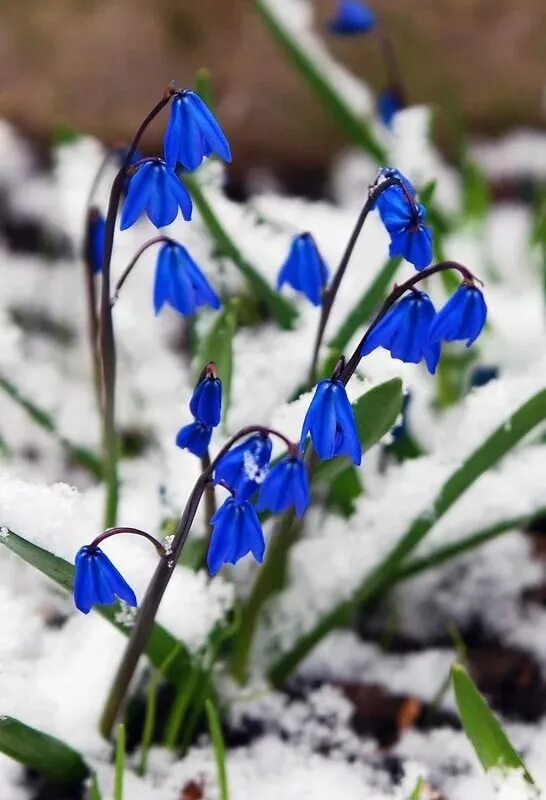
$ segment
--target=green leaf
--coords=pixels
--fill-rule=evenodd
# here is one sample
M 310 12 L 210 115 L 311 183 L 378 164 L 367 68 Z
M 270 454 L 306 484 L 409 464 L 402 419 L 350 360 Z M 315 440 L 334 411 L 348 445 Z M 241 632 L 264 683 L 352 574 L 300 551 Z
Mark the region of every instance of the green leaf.
M 293 35 L 284 26 L 280 18 L 274 11 L 274 3 L 269 0 L 254 0 L 254 5 L 267 27 L 286 54 L 293 65 L 307 82 L 334 120 L 353 143 L 371 155 L 378 164 L 384 164 L 387 159 L 386 150 L 375 136 L 364 117 L 356 113 L 337 90 L 336 85 L 328 73 L 321 70 L 320 66 Z
M 18 720 L 11 717 L 1 716 L 0 721 L 0 751 L 29 768 L 34 769 L 49 780 L 59 783 L 77 783 L 83 781 L 89 774 L 89 770 L 82 757 L 79 753 L 58 739 L 31 727 Z
M 223 737 L 220 724 L 216 710 L 210 698 L 207 698 L 205 702 L 205 708 L 216 760 L 219 787 L 221 800 L 229 800 L 229 796 L 226 765 L 225 748 Z
M 375 278 L 372 283 L 365 291 L 352 310 L 348 315 L 333 338 L 329 342 L 329 346 L 339 352 L 345 349 L 355 333 L 368 322 L 386 294 L 402 261 L 399 257 L 387 261 Z
M 74 569 L 73 565 L 61 558 L 52 554 L 27 540 L 12 531 L 8 531 L 7 535 L 0 538 L 0 543 L 67 591 L 72 593 L 74 574 Z M 148 641 L 146 652 L 152 664 L 159 669 L 174 648 L 180 645 L 181 649 L 180 655 L 170 667 L 168 674 L 170 680 L 176 685 L 184 680 L 187 666 L 190 658 L 188 653 L 172 635 L 159 624 L 155 623 Z M 96 609 L 99 613 L 125 635 L 129 635 L 130 629 L 115 619 L 119 610 L 119 604 L 112 606 L 101 606 Z
M 522 759 L 510 742 L 505 732 L 489 707 L 487 703 L 462 665 L 454 664 L 452 671 L 452 680 L 457 705 L 463 727 L 485 771 L 493 769 L 511 769 L 522 770 L 526 780 L 533 785 L 535 783 L 528 772 Z
M 423 790 L 425 786 L 425 783 L 422 777 L 419 777 L 415 786 L 408 800 L 420 800 Z
M 216 246 L 221 254 L 230 258 L 246 279 L 258 298 L 262 301 L 281 328 L 291 329 L 298 315 L 292 304 L 274 290 L 260 274 L 245 258 L 215 213 L 198 181 L 194 176 L 184 173 L 182 177 Z
M 161 681 L 167 673 L 170 666 L 178 655 L 183 646 L 179 642 L 163 663 L 160 668 L 155 670 L 150 680 L 147 691 L 145 715 L 141 740 L 140 754 L 139 773 L 141 776 L 145 776 L 147 772 L 148 757 L 153 738 L 156 721 L 157 699 L 159 687 Z
M 103 474 L 101 459 L 89 449 L 73 444 L 60 434 L 51 415 L 39 407 L 32 401 L 23 395 L 13 382 L 4 376 L 0 376 L 0 388 L 7 394 L 26 412 L 29 417 L 41 427 L 50 433 L 66 452 L 73 461 L 86 469 L 99 480 Z
M 222 381 L 222 416 L 225 421 L 230 403 L 233 366 L 233 340 L 237 326 L 236 303 L 228 303 L 224 310 L 217 315 L 209 332 L 202 340 L 199 347 L 196 363 L 197 370 L 196 381 L 204 366 L 210 361 L 215 361 L 219 376 Z
M 469 160 L 465 160 L 462 167 L 463 197 L 463 213 L 465 218 L 469 220 L 482 221 L 488 213 L 490 201 L 490 194 L 489 187 L 486 176 L 476 163 Z
M 202 67 L 197 71 L 195 79 L 195 91 L 205 102 L 210 109 L 214 111 L 215 107 L 214 96 L 211 71 L 207 67 Z
M 343 516 L 348 517 L 354 513 L 355 507 L 355 501 L 362 493 L 362 485 L 359 471 L 351 463 L 345 470 L 335 477 L 330 486 L 326 500 L 326 506 L 331 509 L 337 509 Z
M 102 796 L 99 785 L 97 775 L 93 773 L 90 780 L 89 793 L 89 800 L 102 800 Z
M 116 736 L 115 761 L 114 792 L 114 800 L 123 800 L 124 790 L 123 792 L 124 783 L 125 761 L 126 738 L 125 731 L 125 725 L 121 722 L 118 726 Z

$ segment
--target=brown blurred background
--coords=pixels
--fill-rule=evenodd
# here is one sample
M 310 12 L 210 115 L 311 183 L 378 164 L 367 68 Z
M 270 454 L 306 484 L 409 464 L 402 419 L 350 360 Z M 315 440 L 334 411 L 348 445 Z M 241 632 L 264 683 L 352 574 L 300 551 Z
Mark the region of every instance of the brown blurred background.
M 60 125 L 91 132 L 107 141 L 128 136 L 170 78 L 182 85 L 193 85 L 196 69 L 206 65 L 212 72 L 220 116 L 233 144 L 235 176 L 253 165 L 275 166 L 282 175 L 293 169 L 314 171 L 323 168 L 344 140 L 298 75 L 293 72 L 254 9 L 252 0 L 12 0 L 0 2 L 0 115 L 17 123 L 27 133 L 45 142 Z M 400 55 L 410 102 L 430 101 L 437 106 L 441 126 L 456 98 L 472 130 L 495 134 L 522 124 L 542 127 L 545 117 L 546 38 L 546 0 L 372 0 L 371 4 L 388 27 Z M 382 86 L 382 69 L 375 40 L 368 37 L 338 39 L 325 32 L 325 24 L 337 5 L 337 0 L 314 0 L 318 29 L 322 28 L 331 52 L 376 88 Z M 155 145 L 153 132 L 147 144 Z

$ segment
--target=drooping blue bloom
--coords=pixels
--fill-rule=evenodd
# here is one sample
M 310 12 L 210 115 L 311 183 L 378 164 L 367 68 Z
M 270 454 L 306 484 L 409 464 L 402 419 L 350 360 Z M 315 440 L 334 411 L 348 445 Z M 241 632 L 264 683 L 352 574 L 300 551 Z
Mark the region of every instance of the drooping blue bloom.
M 272 443 L 269 437 L 261 434 L 250 436 L 246 441 L 230 450 L 217 464 L 214 475 L 214 480 L 217 484 L 221 483 L 225 485 L 233 492 L 236 499 L 241 502 L 250 498 L 263 482 L 266 476 L 272 449 Z
M 400 93 L 395 87 L 390 89 L 387 89 L 380 93 L 378 99 L 378 112 L 382 121 L 386 127 L 390 127 L 394 117 L 404 106 Z
M 152 223 L 159 228 L 170 224 L 175 220 L 180 209 L 185 220 L 190 221 L 192 213 L 192 201 L 188 191 L 175 174 L 162 159 L 152 158 L 142 161 L 130 178 L 129 185 L 121 216 L 121 231 L 131 227 L 145 211 Z
M 94 207 L 90 210 L 88 220 L 88 250 L 87 257 L 89 258 L 94 274 L 102 271 L 104 252 L 106 224 L 104 218 L 98 209 Z
M 411 263 L 419 270 L 423 269 L 431 263 L 433 254 L 431 230 L 422 223 L 426 215 L 426 208 L 421 204 L 417 204 L 415 210 L 408 206 L 408 212 L 405 222 L 398 227 L 395 226 L 395 213 L 393 208 L 388 215 L 388 224 L 385 223 L 391 237 L 389 252 L 391 258 L 401 256 Z
M 220 379 L 214 376 L 205 374 L 195 388 L 190 401 L 190 410 L 194 417 L 202 423 L 211 427 L 216 427 L 219 423 L 221 419 L 222 391 L 222 384 Z
M 198 457 L 202 457 L 207 452 L 212 436 L 212 427 L 208 426 L 197 420 L 186 425 L 179 430 L 176 437 L 176 445 L 182 449 L 186 449 Z
M 293 238 L 289 254 L 279 273 L 277 281 L 277 291 L 286 283 L 296 290 L 303 293 L 316 307 L 322 303 L 322 292 L 328 281 L 329 271 L 319 251 L 314 239 L 310 233 L 303 233 Z
M 343 35 L 352 35 L 366 33 L 372 29 L 376 23 L 376 16 L 371 8 L 359 0 L 341 0 L 338 7 L 336 15 L 331 21 L 329 27 L 332 32 Z
M 184 246 L 174 242 L 168 241 L 160 249 L 156 265 L 154 288 L 154 305 L 156 315 L 166 302 L 183 315 L 193 315 L 199 307 L 208 305 L 217 310 L 221 304 L 219 297 L 199 267 Z
M 136 597 L 132 589 L 100 548 L 85 546 L 78 551 L 75 560 L 74 591 L 74 599 L 76 607 L 86 615 L 94 605 L 112 605 L 117 598 L 136 608 L 137 602 Z
M 440 310 L 431 324 L 428 336 L 431 342 L 466 340 L 466 346 L 470 347 L 482 331 L 487 317 L 487 308 L 483 294 L 478 288 L 467 283 L 463 283 Z
M 265 549 L 265 541 L 262 529 L 254 507 L 248 502 L 241 502 L 229 497 L 214 515 L 210 521 L 213 527 L 207 558 L 207 562 L 210 574 L 215 575 L 224 563 L 234 564 L 250 552 L 260 564 L 263 560 Z
M 189 88 L 175 95 L 171 104 L 171 113 L 164 139 L 164 151 L 165 161 L 172 170 L 178 162 L 187 169 L 193 171 L 200 165 L 204 158 L 214 153 L 227 162 L 231 162 L 231 150 L 227 139 L 221 127 L 212 112 L 199 95 Z
M 268 473 L 262 486 L 256 508 L 260 511 L 268 510 L 275 513 L 281 513 L 293 505 L 298 517 L 302 517 L 310 502 L 310 487 L 307 469 L 302 459 L 296 456 L 289 455 L 274 465 Z
M 319 457 L 325 459 L 346 455 L 357 465 L 361 464 L 362 453 L 355 415 L 347 396 L 345 387 L 341 381 L 325 379 L 318 384 L 303 423 L 300 442 L 301 450 L 308 434 Z
M 365 356 L 378 347 L 382 347 L 390 351 L 392 357 L 408 363 L 419 363 L 423 358 L 430 373 L 434 375 L 440 355 L 440 345 L 429 341 L 429 331 L 436 314 L 434 306 L 428 295 L 422 291 L 412 290 L 412 292 L 404 297 L 392 307 L 371 331 L 370 335 L 366 339 L 361 349 L 360 355 Z

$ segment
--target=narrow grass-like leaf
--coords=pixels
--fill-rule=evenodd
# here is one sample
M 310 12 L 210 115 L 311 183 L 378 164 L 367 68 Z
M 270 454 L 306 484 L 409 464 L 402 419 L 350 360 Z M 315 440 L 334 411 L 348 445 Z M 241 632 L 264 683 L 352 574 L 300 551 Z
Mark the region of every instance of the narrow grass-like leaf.
M 197 372 L 196 380 L 206 362 L 215 361 L 219 376 L 222 381 L 222 415 L 225 421 L 230 404 L 233 363 L 233 339 L 237 325 L 236 304 L 228 304 L 224 310 L 217 315 L 208 334 L 203 338 L 200 344 L 196 361 Z
M 463 727 L 485 771 L 493 769 L 508 769 L 523 770 L 524 778 L 531 784 L 535 784 L 520 756 L 514 748 L 503 729 L 469 675 L 461 664 L 455 664 L 452 669 L 452 680 L 457 706 Z
M 461 169 L 463 188 L 463 214 L 466 219 L 481 222 L 486 216 L 489 208 L 490 198 L 490 192 L 486 176 L 476 163 L 466 158 Z
M 202 674 L 201 668 L 199 664 L 195 664 L 184 682 L 179 685 L 175 699 L 170 709 L 169 715 L 165 729 L 164 740 L 165 747 L 172 750 L 177 748 L 184 719 L 197 685 Z
M 256 295 L 268 309 L 273 318 L 277 320 L 280 327 L 286 329 L 291 329 L 297 316 L 297 312 L 291 303 L 275 291 L 254 267 L 248 262 L 239 249 L 231 236 L 224 227 L 214 211 L 198 181 L 194 176 L 184 173 L 183 180 L 191 194 L 197 208 L 219 252 L 223 255 L 230 258 L 246 279 Z
M 445 482 L 431 507 L 417 517 L 407 531 L 381 563 L 369 573 L 353 595 L 340 603 L 320 619 L 312 629 L 301 638 L 290 652 L 280 657 L 270 670 L 270 679 L 277 685 L 283 682 L 301 661 L 332 629 L 346 624 L 352 612 L 360 605 L 370 601 L 392 582 L 393 575 L 400 569 L 408 555 L 416 548 L 437 522 L 478 478 L 494 465 L 535 427 L 546 419 L 546 388 L 530 398 L 484 441 Z
M 147 692 L 145 716 L 141 741 L 141 751 L 139 767 L 139 772 L 141 776 L 145 776 L 147 771 L 147 766 L 149 751 L 152 743 L 156 719 L 157 696 L 160 683 L 167 673 L 170 666 L 181 651 L 182 644 L 179 642 L 158 670 L 157 668 L 151 676 Z
M 0 376 L 0 388 L 16 402 L 27 414 L 32 420 L 49 433 L 58 442 L 68 455 L 71 460 L 88 470 L 96 479 L 101 479 L 103 472 L 101 459 L 89 449 L 74 444 L 60 434 L 51 415 L 28 398 L 24 396 L 15 384 L 4 376 Z
M 124 790 L 125 757 L 126 743 L 125 724 L 121 723 L 118 726 L 116 736 L 115 761 L 114 790 L 114 800 L 123 800 Z
M 267 27 L 293 64 L 325 107 L 331 117 L 351 140 L 356 145 L 371 155 L 378 164 L 386 162 L 386 150 L 375 136 L 366 120 L 351 107 L 340 93 L 328 73 L 324 72 L 292 33 L 284 25 L 274 10 L 276 0 L 254 0 L 254 5 Z
M 210 733 L 213 745 L 217 768 L 219 791 L 221 800 L 229 800 L 228 782 L 227 778 L 225 746 L 221 728 L 217 713 L 213 703 L 209 697 L 205 702 L 205 706 Z
M 425 784 L 423 778 L 420 776 L 408 800 L 420 800 Z
M 102 800 L 102 796 L 98 782 L 97 774 L 93 773 L 90 779 L 89 790 L 89 800 Z
M 82 756 L 77 751 L 58 739 L 29 726 L 12 717 L 2 716 L 0 720 L 0 751 L 29 768 L 33 769 L 48 779 L 57 783 L 77 783 L 83 781 L 89 774 L 89 770 Z

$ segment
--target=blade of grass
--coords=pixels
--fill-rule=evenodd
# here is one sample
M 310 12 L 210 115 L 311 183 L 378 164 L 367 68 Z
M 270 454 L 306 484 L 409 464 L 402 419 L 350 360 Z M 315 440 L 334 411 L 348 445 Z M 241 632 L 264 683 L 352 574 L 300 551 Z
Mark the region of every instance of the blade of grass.
M 114 800 L 123 800 L 123 794 L 125 763 L 125 756 L 126 742 L 125 725 L 121 722 L 118 726 L 116 736 L 115 765 Z
M 152 743 L 156 719 L 157 695 L 160 682 L 165 676 L 170 666 L 181 651 L 181 645 L 179 642 L 171 653 L 163 663 L 160 668 L 154 671 L 148 687 L 145 716 L 141 741 L 141 753 L 139 767 L 139 774 L 145 777 L 147 770 L 147 766 L 149 751 Z
M 229 800 L 228 782 L 227 778 L 225 746 L 219 719 L 213 703 L 209 697 L 205 701 L 205 708 L 216 761 L 220 794 L 220 800 Z
M 93 773 L 90 780 L 89 791 L 89 800 L 102 800 L 102 796 L 100 790 L 98 782 L 97 775 Z

